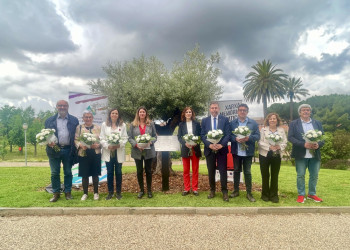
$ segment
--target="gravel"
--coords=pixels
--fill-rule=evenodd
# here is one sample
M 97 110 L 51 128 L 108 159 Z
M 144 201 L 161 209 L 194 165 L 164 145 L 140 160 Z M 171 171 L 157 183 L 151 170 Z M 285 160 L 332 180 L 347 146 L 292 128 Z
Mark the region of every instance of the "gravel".
M 293 214 L 289 215 L 217 215 L 213 216 L 207 215 L 129 215 L 47 216 L 0 217 L 0 249 L 134 249 L 349 249 L 350 241 L 349 233 L 350 223 L 350 214 Z

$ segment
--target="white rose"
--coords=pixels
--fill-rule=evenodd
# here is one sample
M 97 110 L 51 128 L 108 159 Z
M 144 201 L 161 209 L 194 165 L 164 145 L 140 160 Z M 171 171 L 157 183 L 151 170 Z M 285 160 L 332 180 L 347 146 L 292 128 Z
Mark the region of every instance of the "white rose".
M 318 131 L 317 133 L 318 135 L 322 135 L 322 131 Z
M 312 134 L 307 134 L 306 137 L 308 138 L 312 138 Z

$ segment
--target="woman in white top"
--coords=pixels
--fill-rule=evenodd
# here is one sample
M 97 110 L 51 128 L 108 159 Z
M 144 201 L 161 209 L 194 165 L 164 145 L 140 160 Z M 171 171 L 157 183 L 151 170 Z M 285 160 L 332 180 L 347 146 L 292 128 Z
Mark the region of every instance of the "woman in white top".
M 192 161 L 192 188 L 193 194 L 197 196 L 199 195 L 198 190 L 198 180 L 199 162 L 201 155 L 201 150 L 199 144 L 195 145 L 191 145 L 186 142 L 182 137 L 187 134 L 192 134 L 196 136 L 200 137 L 201 131 L 201 127 L 199 122 L 195 121 L 195 113 L 191 107 L 185 107 L 182 113 L 181 118 L 182 122 L 179 124 L 178 135 L 178 139 L 181 145 L 181 154 L 183 165 L 184 190 L 182 194 L 184 196 L 189 195 L 191 187 L 190 178 L 190 161 Z
M 281 155 L 287 144 L 287 140 L 285 132 L 281 126 L 283 122 L 277 113 L 269 113 L 266 118 L 264 122 L 264 127 L 260 130 L 259 151 L 259 157 L 260 167 L 262 178 L 262 192 L 261 199 L 265 201 L 271 201 L 274 203 L 279 203 L 278 190 L 278 177 L 280 169 L 281 163 Z M 280 136 L 282 141 L 275 143 L 268 137 L 272 134 Z M 269 179 L 271 174 L 271 180 Z
M 100 136 L 102 148 L 102 160 L 106 162 L 107 172 L 108 196 L 107 194 L 106 200 L 110 200 L 113 196 L 114 192 L 114 172 L 116 177 L 116 197 L 119 201 L 122 197 L 121 193 L 122 179 L 122 164 L 125 160 L 125 144 L 127 141 L 127 133 L 126 126 L 119 114 L 118 109 L 115 108 L 110 110 L 108 116 L 107 121 L 102 124 L 101 128 L 101 132 Z M 119 133 L 122 139 L 118 145 L 109 145 L 107 137 L 113 133 Z

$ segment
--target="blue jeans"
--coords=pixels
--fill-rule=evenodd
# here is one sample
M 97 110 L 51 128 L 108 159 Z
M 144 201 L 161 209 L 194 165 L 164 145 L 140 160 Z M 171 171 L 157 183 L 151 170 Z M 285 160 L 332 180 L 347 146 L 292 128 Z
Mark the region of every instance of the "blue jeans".
M 63 166 L 64 178 L 64 186 L 65 188 L 64 193 L 71 192 L 72 186 L 72 173 L 71 168 L 72 166 L 70 160 L 70 153 L 71 149 L 69 148 L 62 149 L 60 150 L 60 154 L 59 158 L 53 158 L 49 157 L 49 161 L 51 172 L 51 180 L 53 193 L 59 193 L 61 184 L 60 177 L 60 166 L 62 161 Z
M 121 193 L 122 179 L 122 163 L 118 163 L 117 156 L 113 157 L 111 157 L 109 162 L 106 162 L 107 174 L 108 193 L 114 193 L 114 174 L 115 172 L 116 180 L 116 191 L 117 193 Z
M 311 195 L 316 195 L 316 187 L 318 179 L 318 175 L 320 168 L 320 160 L 319 160 L 315 158 L 306 158 L 302 159 L 296 159 L 295 161 L 296 165 L 297 179 L 297 183 L 298 195 L 306 196 L 305 195 L 305 176 L 306 170 L 308 167 L 309 173 L 309 190 L 308 194 Z
M 251 170 L 252 160 L 252 156 L 239 156 L 235 154 L 233 154 L 234 168 L 234 191 L 239 191 L 240 176 L 240 172 L 243 170 L 246 187 L 247 194 L 251 194 L 252 190 L 252 179 Z

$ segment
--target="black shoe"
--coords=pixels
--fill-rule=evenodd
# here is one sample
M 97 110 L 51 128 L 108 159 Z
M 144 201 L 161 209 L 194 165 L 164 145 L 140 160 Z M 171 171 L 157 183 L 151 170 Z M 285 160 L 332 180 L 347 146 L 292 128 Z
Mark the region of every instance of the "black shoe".
M 274 196 L 276 197 L 271 197 L 270 200 L 272 203 L 279 203 L 279 199 L 278 196 Z
M 144 192 L 142 191 L 138 193 L 137 198 L 140 199 L 144 196 Z
M 193 193 L 195 196 L 199 196 L 199 192 L 197 191 L 193 191 Z
M 109 200 L 113 198 L 113 193 L 108 193 L 107 198 L 106 196 L 106 200 Z
M 215 191 L 211 191 L 209 195 L 206 197 L 209 199 L 211 199 L 215 197 Z
M 189 194 L 191 192 L 187 191 L 183 191 L 182 194 L 182 196 L 185 196 Z
M 228 193 L 223 193 L 223 201 L 229 202 L 229 198 Z
M 247 195 L 247 199 L 251 202 L 255 202 L 256 201 L 254 197 L 253 197 L 251 193 L 248 193 Z
M 54 193 L 53 196 L 49 201 L 52 202 L 56 202 L 60 197 L 60 193 Z
M 147 196 L 149 197 L 147 198 L 153 198 L 153 196 L 152 192 L 148 192 Z
M 239 191 L 235 191 L 231 193 L 229 197 L 232 198 L 238 197 L 239 195 Z
M 122 197 L 121 193 L 117 193 L 116 195 L 116 199 L 121 200 Z
M 270 200 L 267 196 L 263 195 L 262 194 L 261 198 L 263 201 L 268 202 Z
M 72 200 L 73 199 L 73 195 L 72 197 L 71 192 L 67 192 L 66 194 L 65 192 L 65 196 L 66 200 Z

